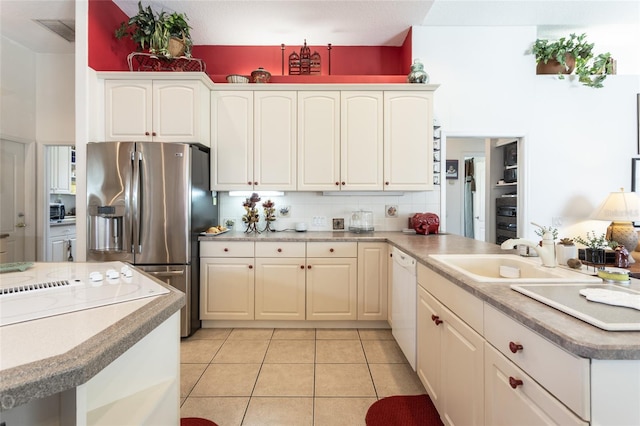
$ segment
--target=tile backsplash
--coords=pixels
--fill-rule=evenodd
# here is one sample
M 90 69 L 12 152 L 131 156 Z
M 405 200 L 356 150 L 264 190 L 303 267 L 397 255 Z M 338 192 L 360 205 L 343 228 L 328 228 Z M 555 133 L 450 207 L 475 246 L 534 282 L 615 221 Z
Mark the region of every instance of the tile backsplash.
M 262 203 L 270 198 L 275 204 L 276 212 L 276 221 L 271 224 L 275 230 L 295 229 L 296 223 L 306 222 L 308 231 L 329 231 L 333 229 L 333 219 L 343 219 L 344 229 L 348 229 L 351 212 L 357 210 L 373 211 L 374 225 L 375 231 L 400 231 L 408 227 L 408 218 L 416 213 L 432 212 L 440 215 L 440 187 L 432 191 L 414 192 L 406 192 L 399 195 L 373 195 L 360 193 L 356 195 L 324 195 L 320 192 L 285 192 L 284 196 L 268 197 L 263 197 L 257 206 L 261 218 L 259 229 L 265 227 Z M 226 219 L 235 220 L 237 230 L 245 229 L 241 219 L 245 211 L 242 205 L 246 197 L 242 196 L 230 196 L 228 192 L 219 192 L 218 197 L 220 221 L 223 225 Z

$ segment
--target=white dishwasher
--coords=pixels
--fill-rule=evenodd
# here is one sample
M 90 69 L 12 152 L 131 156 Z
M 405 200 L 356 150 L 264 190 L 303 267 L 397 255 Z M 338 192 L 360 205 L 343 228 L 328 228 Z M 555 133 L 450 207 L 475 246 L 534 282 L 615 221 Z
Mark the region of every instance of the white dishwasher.
M 416 260 L 410 256 L 394 247 L 392 248 L 392 257 L 393 261 L 392 266 L 392 334 L 415 372 L 416 366 L 416 309 L 417 297 Z

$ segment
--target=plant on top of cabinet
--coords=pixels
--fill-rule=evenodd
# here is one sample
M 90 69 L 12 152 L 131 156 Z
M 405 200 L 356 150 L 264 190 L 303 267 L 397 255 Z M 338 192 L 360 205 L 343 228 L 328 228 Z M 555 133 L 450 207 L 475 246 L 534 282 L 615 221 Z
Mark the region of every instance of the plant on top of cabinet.
M 574 74 L 578 77 L 578 81 L 588 87 L 601 88 L 607 74 L 614 74 L 613 61 L 609 52 L 596 55 L 593 51 L 594 44 L 586 42 L 586 33 L 577 36 L 574 32 L 567 37 L 562 37 L 552 42 L 546 39 L 537 39 L 532 46 L 531 53 L 535 55 L 537 66 L 536 70 L 537 74 L 558 74 L 559 79 L 564 79 L 564 74 Z
M 128 21 L 122 22 L 115 32 L 117 38 L 129 37 L 138 44 L 138 50 L 143 51 L 148 47 L 150 53 L 170 57 L 191 56 L 191 49 L 192 43 L 190 33 L 191 28 L 187 22 L 188 18 L 186 14 L 174 12 L 170 13 L 163 11 L 157 13 L 152 10 L 150 5 L 143 9 L 142 3 L 138 1 L 138 14 L 130 17 Z

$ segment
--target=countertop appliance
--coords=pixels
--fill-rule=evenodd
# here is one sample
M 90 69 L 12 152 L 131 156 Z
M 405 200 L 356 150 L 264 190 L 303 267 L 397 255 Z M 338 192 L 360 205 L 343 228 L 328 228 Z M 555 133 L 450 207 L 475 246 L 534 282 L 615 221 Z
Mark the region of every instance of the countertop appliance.
M 218 213 L 215 194 L 210 191 L 210 154 L 208 148 L 190 144 L 150 142 L 96 142 L 87 144 L 88 261 L 120 261 L 129 263 L 185 293 L 186 303 L 181 312 L 181 336 L 186 337 L 200 327 L 199 310 L 199 268 L 198 235 L 212 225 L 218 223 Z
M 50 220 L 61 220 L 65 218 L 65 207 L 63 203 L 50 203 Z
M 374 232 L 373 217 L 373 212 L 369 211 L 360 210 L 358 211 L 353 211 L 350 218 L 349 231 L 357 233 L 370 232 Z
M 416 272 L 417 264 L 415 259 L 393 246 L 391 255 L 393 260 L 392 265 L 392 334 L 397 342 L 414 371 L 416 370 L 416 361 L 417 355 L 416 348 L 417 334 L 416 336 L 417 282 Z

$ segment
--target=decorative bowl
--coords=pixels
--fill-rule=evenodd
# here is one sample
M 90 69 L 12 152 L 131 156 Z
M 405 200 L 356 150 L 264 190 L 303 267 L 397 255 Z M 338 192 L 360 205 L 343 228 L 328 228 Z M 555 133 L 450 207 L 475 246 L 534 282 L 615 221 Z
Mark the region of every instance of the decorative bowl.
M 229 74 L 231 75 L 227 75 L 226 79 L 228 83 L 249 83 L 249 78 L 245 76 L 236 74 Z
M 271 76 L 270 72 L 261 67 L 251 72 L 251 78 L 253 83 L 268 83 L 271 77 Z

